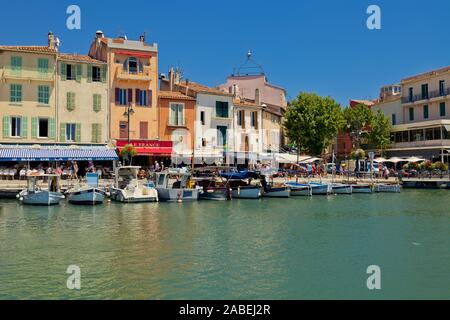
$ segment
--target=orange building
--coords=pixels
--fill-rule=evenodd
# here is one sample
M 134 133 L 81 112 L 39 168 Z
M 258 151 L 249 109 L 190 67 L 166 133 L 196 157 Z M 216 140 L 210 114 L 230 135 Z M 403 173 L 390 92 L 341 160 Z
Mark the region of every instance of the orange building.
M 159 146 L 160 139 L 159 134 L 158 111 L 157 105 L 158 93 L 158 53 L 157 44 L 148 45 L 145 41 L 145 37 L 141 36 L 139 41 L 129 40 L 125 37 L 113 38 L 106 38 L 102 32 L 98 30 L 89 51 L 89 56 L 108 63 L 108 74 L 110 114 L 109 122 L 110 130 L 110 137 L 119 147 L 129 142 L 135 144 L 153 146 L 143 150 L 138 156 L 152 156 L 160 153 Z

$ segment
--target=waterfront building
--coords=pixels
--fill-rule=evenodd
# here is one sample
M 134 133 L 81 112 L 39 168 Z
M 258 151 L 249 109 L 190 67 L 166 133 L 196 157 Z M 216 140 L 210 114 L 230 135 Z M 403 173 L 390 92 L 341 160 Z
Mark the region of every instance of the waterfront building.
M 262 67 L 253 62 L 251 51 L 247 56 L 247 60 L 241 67 L 237 68 L 233 74 L 227 78 L 226 83 L 219 86 L 220 89 L 226 92 L 233 92 L 233 87 L 238 87 L 237 95 L 243 99 L 248 101 L 252 101 L 257 105 L 262 107 L 261 113 L 260 130 L 263 131 L 261 144 L 263 152 L 281 152 L 287 140 L 284 138 L 282 122 L 283 116 L 287 108 L 286 94 L 286 90 L 281 87 L 271 84 L 268 80 Z M 260 101 L 255 101 L 257 96 Z
M 414 156 L 421 157 L 432 160 L 437 160 L 448 163 L 450 146 L 450 113 L 449 109 L 450 101 L 450 66 L 403 79 L 401 83 L 401 96 L 397 93 L 380 100 L 376 107 L 380 108 L 391 121 L 393 125 L 392 138 L 392 144 L 387 151 L 389 156 L 405 157 Z
M 1 126 L 1 144 L 33 144 L 52 143 L 56 142 L 56 92 L 55 73 L 57 54 L 56 40 L 53 34 L 48 33 L 48 46 L 0 46 L 0 108 L 2 117 Z
M 69 144 L 107 144 L 109 139 L 108 130 L 109 111 L 108 100 L 107 65 L 105 62 L 94 59 L 88 56 L 69 54 L 58 54 L 57 79 L 57 129 L 59 133 L 56 138 L 58 142 Z
M 156 43 L 146 44 L 144 35 L 138 40 L 128 40 L 126 36 L 115 38 L 106 38 L 102 32 L 98 30 L 89 50 L 89 57 L 106 62 L 108 67 L 109 113 L 109 129 L 110 137 L 119 149 L 129 143 L 138 148 L 137 163 L 148 164 L 165 156 L 171 156 L 170 144 L 160 139 L 159 134 L 159 121 L 157 104 L 158 98 L 158 48 Z

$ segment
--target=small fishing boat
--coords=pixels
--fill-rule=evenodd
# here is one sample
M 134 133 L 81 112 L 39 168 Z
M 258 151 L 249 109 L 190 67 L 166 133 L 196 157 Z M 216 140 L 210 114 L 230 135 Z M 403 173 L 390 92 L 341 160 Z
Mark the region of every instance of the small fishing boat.
M 370 184 L 353 184 L 352 187 L 352 192 L 355 193 L 371 194 L 372 192 L 372 188 Z
M 223 173 L 220 175 L 227 180 L 232 191 L 232 198 L 241 199 L 258 199 L 262 196 L 261 187 L 258 185 L 252 185 L 252 179 L 260 179 L 259 174 L 251 171 L 236 171 Z
M 20 192 L 17 196 L 21 203 L 28 205 L 38 205 L 45 206 L 58 205 L 62 199 L 66 198 L 60 191 L 60 175 L 32 175 L 27 177 L 27 188 Z M 38 177 L 43 177 L 48 179 L 48 190 L 44 190 L 40 188 L 37 183 L 38 181 Z
M 289 187 L 291 191 L 291 196 L 312 196 L 312 188 L 309 184 L 305 184 L 293 182 L 288 182 L 284 184 Z
M 380 183 L 375 186 L 375 191 L 378 193 L 401 193 L 401 186 L 398 184 L 384 184 Z
M 331 183 L 332 188 L 332 192 L 335 194 L 352 194 L 352 186 L 350 185 L 337 183 L 333 183 L 332 185 Z
M 105 201 L 106 194 L 105 190 L 99 189 L 99 175 L 96 173 L 87 173 L 86 178 L 87 182 L 87 186 L 69 190 L 66 193 L 69 203 L 77 205 L 96 205 L 101 204 Z
M 195 170 L 195 176 L 193 179 L 199 189 L 199 200 L 225 201 L 232 199 L 232 191 L 230 187 L 228 182 L 221 177 L 220 171 L 225 171 L 231 169 L 228 167 L 205 167 L 203 168 L 199 168 Z
M 313 182 L 310 182 L 309 184 L 312 189 L 312 194 L 315 195 L 329 195 L 333 192 L 331 184 L 325 184 Z
M 261 176 L 261 182 L 263 189 L 262 197 L 279 198 L 288 198 L 291 196 L 291 192 L 290 187 L 289 187 L 285 185 L 275 185 L 267 182 L 266 178 L 265 176 Z
M 114 186 L 110 188 L 110 195 L 111 199 L 118 202 L 127 203 L 152 202 L 158 202 L 158 193 L 152 184 L 141 183 L 138 179 L 138 173 L 141 167 L 135 166 L 125 166 L 116 168 L 115 173 L 115 182 Z
M 160 201 L 177 202 L 194 201 L 198 200 L 199 193 L 199 189 L 194 188 L 194 183 L 190 179 L 192 175 L 188 173 L 174 172 L 163 172 L 156 174 L 155 185 L 158 195 Z M 175 180 L 172 184 L 170 180 Z

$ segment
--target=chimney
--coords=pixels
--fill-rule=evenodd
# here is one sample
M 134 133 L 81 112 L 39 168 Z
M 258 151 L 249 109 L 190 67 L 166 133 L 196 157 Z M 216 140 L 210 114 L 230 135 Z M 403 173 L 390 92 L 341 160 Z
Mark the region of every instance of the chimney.
M 259 106 L 261 105 L 261 98 L 260 91 L 259 89 L 255 89 L 255 104 Z
M 174 84 L 179 84 L 181 80 L 181 71 L 179 67 L 177 67 L 175 71 L 174 82 Z
M 141 35 L 140 38 L 139 37 L 141 43 L 145 43 L 145 35 Z
M 169 71 L 169 90 L 172 91 L 173 91 L 174 87 L 174 77 L 175 77 L 173 68 L 171 67 Z
M 104 34 L 101 30 L 97 30 L 99 31 L 96 31 L 96 36 L 95 34 L 96 39 L 99 39 L 104 38 Z
M 54 34 L 51 32 L 49 32 L 48 35 L 48 47 L 51 49 L 56 49 L 56 40 Z
M 232 92 L 230 93 L 232 93 L 234 98 L 238 98 L 239 94 L 239 89 L 238 85 L 234 84 L 233 84 L 232 88 Z

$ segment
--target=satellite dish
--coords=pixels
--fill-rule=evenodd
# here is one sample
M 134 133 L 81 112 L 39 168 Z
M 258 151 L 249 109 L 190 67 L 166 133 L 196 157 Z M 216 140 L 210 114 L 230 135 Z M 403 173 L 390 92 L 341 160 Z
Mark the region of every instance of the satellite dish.
M 61 43 L 61 42 L 59 38 L 56 38 L 56 46 L 59 47 Z

